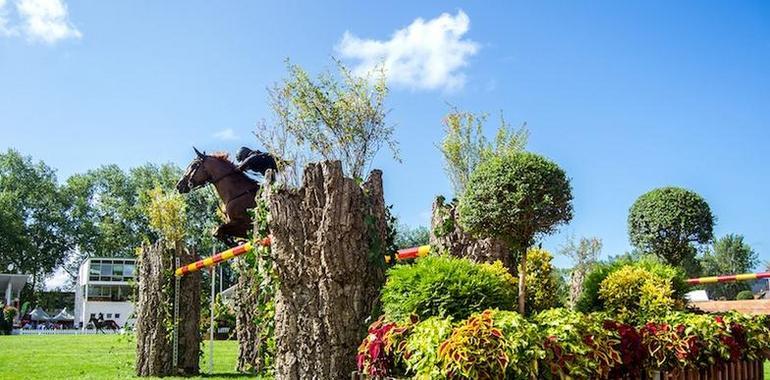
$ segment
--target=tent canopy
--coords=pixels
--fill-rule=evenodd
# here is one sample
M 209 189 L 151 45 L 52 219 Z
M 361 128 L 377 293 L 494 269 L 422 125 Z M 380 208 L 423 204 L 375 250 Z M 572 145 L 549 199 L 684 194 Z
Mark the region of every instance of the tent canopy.
M 53 321 L 74 321 L 74 316 L 71 314 L 67 312 L 67 308 L 65 306 L 58 314 L 52 318 L 50 319 Z
M 50 319 L 50 316 L 38 306 L 30 313 L 30 319 L 34 321 L 46 321 Z

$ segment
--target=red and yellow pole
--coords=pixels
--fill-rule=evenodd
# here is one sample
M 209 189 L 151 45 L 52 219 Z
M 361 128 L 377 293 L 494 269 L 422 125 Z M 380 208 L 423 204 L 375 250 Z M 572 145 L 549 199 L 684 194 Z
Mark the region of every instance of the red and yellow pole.
M 234 247 L 214 255 L 187 265 L 177 268 L 175 272 L 175 276 L 183 276 L 197 271 L 203 268 L 211 267 L 223 262 L 247 253 L 253 250 L 252 242 L 247 242 L 239 246 Z M 265 238 L 259 244 L 263 246 L 270 246 L 270 238 Z
M 688 279 L 687 282 L 688 285 L 697 285 L 719 283 L 741 281 L 755 280 L 757 279 L 770 278 L 770 272 L 763 272 L 761 273 L 751 273 L 732 275 L 717 276 L 694 278 Z

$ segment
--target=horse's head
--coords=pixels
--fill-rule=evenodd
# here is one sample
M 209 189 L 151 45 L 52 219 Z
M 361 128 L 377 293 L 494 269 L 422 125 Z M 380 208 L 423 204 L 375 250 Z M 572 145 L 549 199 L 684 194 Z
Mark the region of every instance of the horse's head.
M 212 175 L 208 171 L 205 166 L 205 161 L 210 157 L 194 148 L 197 157 L 191 161 L 186 170 L 185 173 L 175 186 L 180 193 L 187 193 L 205 184 L 212 179 Z

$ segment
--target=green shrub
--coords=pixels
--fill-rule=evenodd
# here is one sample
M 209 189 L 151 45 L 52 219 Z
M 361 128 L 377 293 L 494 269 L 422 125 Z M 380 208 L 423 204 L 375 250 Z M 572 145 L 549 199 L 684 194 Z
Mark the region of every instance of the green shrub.
M 429 256 L 418 260 L 414 265 L 398 265 L 389 270 L 388 279 L 382 291 L 381 299 L 385 314 L 394 320 L 404 320 L 414 314 L 422 320 L 435 316 L 442 317 L 451 317 L 457 320 L 466 319 L 470 314 L 491 308 L 512 309 L 516 300 L 516 281 L 499 262 L 492 264 L 477 264 L 468 260 L 441 256 Z
M 581 294 L 576 303 L 575 310 L 586 313 L 604 310 L 604 302 L 599 297 L 599 290 L 601 282 L 611 273 L 623 266 L 632 262 L 632 260 L 625 258 L 621 258 L 616 260 L 607 262 L 598 262 L 594 263 L 586 276 L 584 280 Z
M 481 313 L 473 315 L 456 327 L 451 335 L 439 348 L 439 356 L 444 374 L 449 378 L 492 379 L 512 378 L 516 379 L 533 378 L 537 372 L 537 361 L 544 357 L 544 351 L 540 346 L 541 340 L 535 326 L 528 322 L 518 313 L 508 311 L 486 310 Z
M 745 290 L 740 292 L 736 295 L 736 299 L 739 300 L 752 300 L 754 299 L 754 295 L 752 291 L 748 290 Z
M 415 324 L 412 330 L 406 341 L 405 352 L 402 356 L 408 372 L 414 378 L 419 380 L 442 379 L 446 377 L 442 374 L 438 354 L 438 349 L 441 343 L 449 337 L 453 330 L 453 325 L 451 319 L 444 319 L 437 317 L 433 317 Z
M 527 294 L 526 309 L 528 314 L 549 309 L 556 307 L 559 300 L 558 295 L 559 286 L 557 277 L 554 275 L 556 270 L 552 264 L 553 256 L 546 250 L 539 248 L 530 248 L 528 251 L 528 259 L 526 281 L 526 296 Z
M 614 314 L 614 319 L 627 323 L 643 323 L 651 319 L 662 316 L 673 310 L 683 309 L 684 305 L 681 286 L 684 276 L 683 272 L 666 265 L 646 260 L 641 260 L 635 263 L 623 266 L 608 275 L 600 284 L 599 297 L 604 303 L 604 307 L 610 312 Z

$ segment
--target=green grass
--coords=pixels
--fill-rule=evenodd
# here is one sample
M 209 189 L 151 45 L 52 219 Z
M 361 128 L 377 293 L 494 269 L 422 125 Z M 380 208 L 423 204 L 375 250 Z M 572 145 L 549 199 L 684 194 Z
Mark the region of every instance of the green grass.
M 770 361 L 766 361 L 764 364 L 764 375 L 765 379 L 770 379 Z
M 121 379 L 134 378 L 135 342 L 124 335 L 46 335 L 0 336 L 0 379 Z M 196 378 L 217 379 L 238 379 L 255 378 L 238 374 L 234 370 L 237 358 L 237 341 L 214 341 L 214 376 L 204 375 Z M 201 360 L 201 372 L 208 372 L 208 344 L 203 345 L 204 354 Z M 164 379 L 175 379 L 175 377 L 168 377 Z

